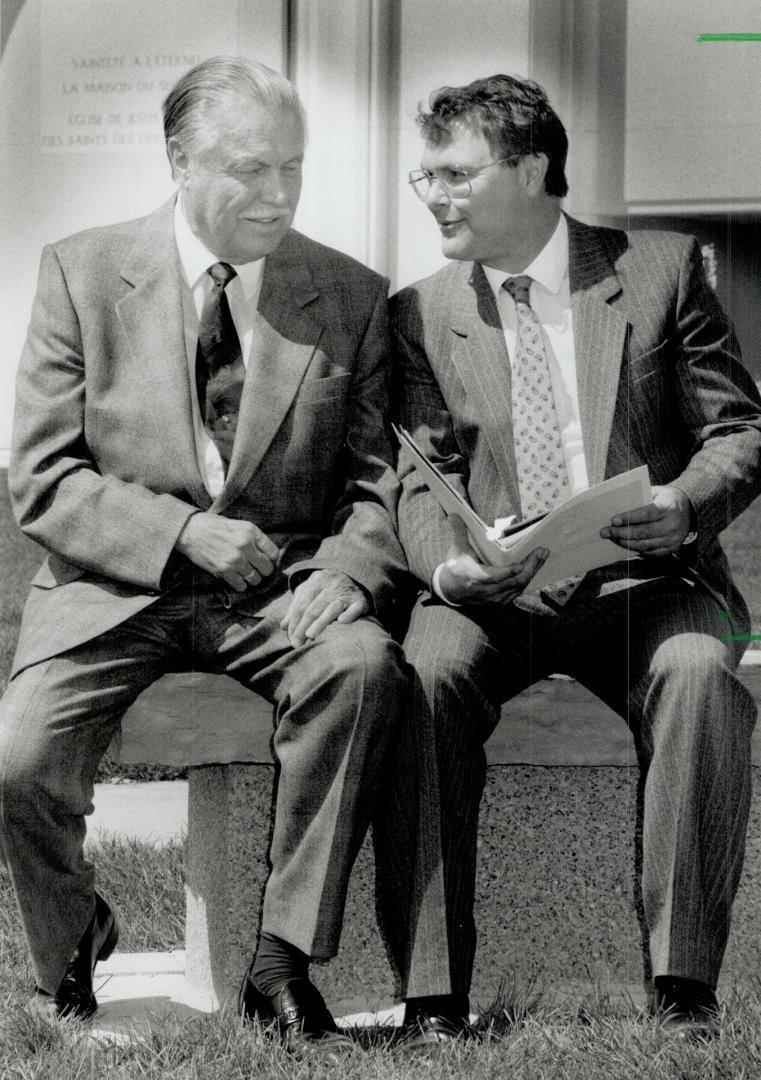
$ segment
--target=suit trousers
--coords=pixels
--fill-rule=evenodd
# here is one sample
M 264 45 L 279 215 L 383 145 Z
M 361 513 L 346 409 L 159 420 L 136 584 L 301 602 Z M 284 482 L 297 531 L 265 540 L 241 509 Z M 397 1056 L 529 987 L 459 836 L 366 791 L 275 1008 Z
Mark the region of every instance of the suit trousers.
M 374 823 L 380 924 L 401 997 L 469 992 L 476 942 L 473 913 L 479 804 L 485 780 L 484 743 L 498 721 L 501 704 L 534 682 L 556 671 L 573 676 L 623 716 L 633 733 L 644 782 L 642 892 L 653 975 L 669 974 L 716 983 L 728 936 L 731 907 L 741 872 L 750 796 L 750 739 L 756 716 L 755 701 L 733 673 L 744 646 L 720 640 L 728 625 L 718 618 L 721 609 L 709 594 L 679 578 L 655 580 L 599 595 L 591 574 L 564 608 L 556 611 L 529 597 L 490 613 L 484 608 L 451 608 L 425 594 L 414 608 L 405 646 L 413 672 L 411 704 L 400 730 L 389 787 Z
M 0 851 L 13 883 L 39 987 L 53 994 L 94 909 L 94 869 L 84 858 L 85 816 L 91 812 L 95 771 L 125 711 L 143 689 L 166 672 L 191 668 L 228 674 L 274 703 L 274 754 L 279 767 L 269 877 L 264 896 L 262 928 L 287 940 L 312 957 L 329 958 L 337 951 L 349 874 L 366 831 L 406 683 L 402 652 L 373 618 L 327 627 L 315 641 L 293 649 L 279 625 L 290 597 L 268 604 L 267 616 L 256 615 L 246 594 L 229 594 L 221 588 L 198 592 L 189 583 L 170 590 L 144 611 L 86 644 L 21 671 L 11 682 L 0 706 Z M 208 716 L 209 724 L 224 723 L 224 717 Z

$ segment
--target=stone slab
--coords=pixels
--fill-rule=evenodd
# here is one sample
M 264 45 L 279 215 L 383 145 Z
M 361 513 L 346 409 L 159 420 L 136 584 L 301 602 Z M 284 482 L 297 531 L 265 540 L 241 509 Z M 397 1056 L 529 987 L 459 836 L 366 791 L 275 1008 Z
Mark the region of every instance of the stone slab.
M 481 935 L 474 980 L 474 1001 L 491 1002 L 502 977 L 522 988 L 536 983 L 541 988 L 571 982 L 605 985 L 630 984 L 639 970 L 644 978 L 643 935 L 635 863 L 637 769 L 606 764 L 594 768 L 502 762 L 495 768 L 493 755 L 481 812 L 479 878 L 476 915 Z M 234 999 L 256 942 L 263 886 L 266 880 L 274 772 L 271 763 L 191 768 L 189 786 L 187 893 L 187 978 L 210 999 L 223 1004 Z M 394 986 L 374 920 L 373 866 L 369 844 L 364 844 L 350 888 L 340 957 L 321 968 L 319 981 L 329 1001 L 350 1001 L 360 992 L 379 1002 L 393 998 Z M 755 798 L 744 880 L 725 969 L 728 977 L 751 977 L 761 966 L 761 814 Z M 575 746 L 583 741 L 584 706 L 574 714 L 572 707 L 580 687 L 568 680 L 553 678 L 533 689 L 541 697 L 526 709 L 533 740 L 545 717 L 555 718 Z M 223 701 L 211 710 L 211 699 L 204 699 L 204 720 L 222 715 Z M 747 665 L 742 673 L 757 689 L 760 667 Z M 624 766 L 636 764 L 632 752 L 622 752 Z M 626 729 L 616 716 L 615 730 Z M 181 694 L 172 695 L 176 711 Z
M 617 994 L 622 986 L 643 988 L 646 977 L 635 843 L 637 827 L 637 770 L 620 767 L 582 768 L 512 766 L 489 768 L 480 817 L 475 919 L 479 931 L 471 1002 L 481 1008 L 493 1001 L 501 981 L 520 998 L 535 990 L 552 994 L 570 986 L 580 995 Z M 328 999 L 334 1001 L 362 994 L 386 1001 L 394 998 L 393 980 L 374 918 L 375 886 L 371 846 L 367 842 L 361 850 L 350 885 L 339 957 L 314 969 L 315 978 Z M 725 996 L 731 986 L 754 984 L 761 966 L 761 777 L 756 771 L 746 860 L 720 985 Z
M 123 718 L 121 731 L 111 744 L 110 753 L 123 764 L 157 763 L 180 767 L 211 763 L 222 764 L 238 761 L 272 763 L 271 743 L 273 728 L 273 706 L 228 676 L 194 672 L 166 674 L 142 693 Z
M 479 937 L 474 979 L 473 1002 L 482 1006 L 492 1001 L 502 978 L 521 995 L 533 986 L 545 992 L 569 985 L 610 994 L 621 986 L 644 985 L 645 969 L 636 864 L 638 770 L 621 767 L 600 768 L 509 766 L 489 768 L 480 818 L 476 914 Z M 266 859 L 274 772 L 271 766 L 240 767 L 231 782 L 203 776 L 216 770 L 200 770 L 202 786 L 191 806 L 204 811 L 207 824 L 198 831 L 199 844 L 188 852 L 188 924 L 189 977 L 215 1002 L 234 997 L 256 942 L 262 893 L 268 870 Z M 395 987 L 375 920 L 375 879 L 370 840 L 362 846 L 350 883 L 340 952 L 335 960 L 315 966 L 315 978 L 328 999 L 348 1014 L 358 999 L 380 1007 L 394 998 Z M 723 976 L 723 985 L 754 980 L 761 966 L 761 776 L 754 770 L 756 779 L 745 864 Z M 228 833 L 211 830 L 213 805 L 229 820 Z
M 519 999 L 537 992 L 564 997 L 618 996 L 624 987 L 642 992 L 645 974 L 638 897 L 635 845 L 637 771 L 623 767 L 577 768 L 510 766 L 489 769 L 480 818 L 476 908 L 478 939 L 472 998 L 474 1007 L 491 1004 L 502 981 Z M 327 964 L 314 965 L 314 979 L 339 1015 L 378 1010 L 394 1000 L 395 987 L 375 920 L 375 879 L 370 841 L 362 847 L 351 879 L 339 955 Z M 732 986 L 754 985 L 761 967 L 761 773 L 756 770 L 746 857 L 720 988 L 725 998 Z M 226 902 L 232 914 L 231 935 L 241 968 L 228 970 L 232 988 L 237 988 L 256 940 L 260 896 L 267 872 L 262 835 L 255 830 L 232 849 L 238 900 Z M 274 769 L 253 765 L 245 788 L 235 785 L 235 798 L 251 798 L 254 806 L 269 806 Z M 159 1007 L 165 992 L 149 988 L 150 1008 Z
M 229 765 L 190 769 L 188 803 L 188 835 L 186 881 L 186 928 L 187 976 L 192 983 L 221 1004 L 234 1002 L 256 944 L 264 886 L 269 872 L 267 857 L 271 832 L 274 772 L 273 766 Z
M 112 754 L 124 764 L 135 764 L 150 762 L 178 766 L 237 762 L 272 763 L 272 706 L 228 677 L 195 672 L 165 675 L 141 695 L 123 719 L 121 733 L 112 744 Z M 555 676 L 528 689 L 503 706 L 501 722 L 485 746 L 489 764 L 522 764 L 556 766 L 583 765 L 593 766 L 636 765 L 634 745 L 625 722 L 575 680 Z M 761 652 L 747 652 L 740 667 L 740 678 L 761 703 Z M 752 748 L 754 764 L 761 764 L 761 724 L 754 734 Z

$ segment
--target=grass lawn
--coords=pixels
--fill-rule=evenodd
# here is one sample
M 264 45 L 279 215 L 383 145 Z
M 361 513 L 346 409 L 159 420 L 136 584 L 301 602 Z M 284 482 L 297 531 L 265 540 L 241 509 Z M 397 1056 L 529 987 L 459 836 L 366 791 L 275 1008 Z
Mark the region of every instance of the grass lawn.
M 427 1057 L 410 1060 L 391 1044 L 388 1028 L 355 1033 L 358 1047 L 341 1068 L 298 1064 L 254 1030 L 244 1029 L 233 1013 L 197 1019 L 161 1018 L 152 1032 L 127 1044 L 88 1039 L 86 1026 L 45 1021 L 27 1012 L 32 977 L 8 880 L 0 872 L 0 1077 L 4 1080 L 100 1080 L 104 1077 L 117 1080 L 251 1080 L 252 1076 L 284 1080 L 331 1075 L 341 1080 L 416 1080 L 466 1077 L 472 1080 L 684 1080 L 756 1080 L 761 1074 L 761 996 L 753 991 L 738 994 L 725 1004 L 721 1033 L 711 1044 L 684 1044 L 665 1035 L 651 1019 L 642 1016 L 626 1000 L 612 1001 L 591 994 L 581 1007 L 553 1002 L 551 993 L 520 987 L 482 1019 L 472 1040 Z M 183 907 L 182 850 L 177 844 L 155 849 L 144 845 L 109 842 L 96 852 L 100 885 L 119 912 L 122 930 L 120 950 L 170 949 L 181 944 Z

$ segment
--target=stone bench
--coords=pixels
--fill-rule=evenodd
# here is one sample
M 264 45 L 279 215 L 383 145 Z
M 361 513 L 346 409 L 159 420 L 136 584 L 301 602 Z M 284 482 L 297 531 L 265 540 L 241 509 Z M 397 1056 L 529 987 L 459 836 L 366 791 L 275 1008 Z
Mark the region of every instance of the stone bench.
M 480 934 L 474 986 L 483 1004 L 495 986 L 494 956 L 503 957 L 506 968 L 516 978 L 630 984 L 642 969 L 642 932 L 637 916 L 634 844 L 638 777 L 633 742 L 623 721 L 575 681 L 555 676 L 530 688 L 505 706 L 500 724 L 487 744 L 488 778 L 480 820 L 477 913 Z M 228 677 L 196 673 L 165 675 L 139 698 L 126 715 L 111 750 L 119 762 L 189 766 L 188 842 L 186 872 L 186 977 L 194 988 L 221 1004 L 234 998 L 256 941 L 273 811 L 272 706 Z M 332 1002 L 349 1001 L 362 990 L 367 1001 L 388 1001 L 394 991 L 374 921 L 372 856 L 366 843 L 352 878 L 340 957 L 320 972 L 319 983 Z M 745 876 L 725 971 L 743 978 L 761 966 L 761 804 L 754 803 Z M 761 702 L 761 653 L 749 653 L 741 668 L 741 678 Z M 761 729 L 757 729 L 753 749 L 754 763 L 761 764 Z

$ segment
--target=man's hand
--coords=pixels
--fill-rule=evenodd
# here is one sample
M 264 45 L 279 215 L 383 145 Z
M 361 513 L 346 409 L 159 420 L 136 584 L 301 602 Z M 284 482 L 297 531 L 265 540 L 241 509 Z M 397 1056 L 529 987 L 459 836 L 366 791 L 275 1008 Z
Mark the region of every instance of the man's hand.
M 600 535 L 626 548 L 645 555 L 656 556 L 668 555 L 678 551 L 690 529 L 691 505 L 688 496 L 678 488 L 667 486 L 653 486 L 653 502 L 628 513 L 615 516 L 609 526 L 601 530 Z
M 175 549 L 196 565 L 223 580 L 235 591 L 242 592 L 248 587 L 256 585 L 273 572 L 279 553 L 277 547 L 262 530 L 252 523 L 205 512 L 199 512 L 189 518 L 175 545 Z
M 307 639 L 314 640 L 333 620 L 345 625 L 370 612 L 370 602 L 365 591 L 346 575 L 339 571 L 327 570 L 318 570 L 313 572 L 295 588 L 288 610 L 280 624 L 281 629 L 285 630 L 291 643 L 295 647 L 303 644 Z
M 456 604 L 472 603 L 490 605 L 505 605 L 523 592 L 550 553 L 544 548 L 535 549 L 523 561 L 498 568 L 481 563 L 468 542 L 467 531 L 461 519 L 451 516 L 450 523 L 454 533 L 454 541 L 440 572 L 438 583 L 444 597 Z

